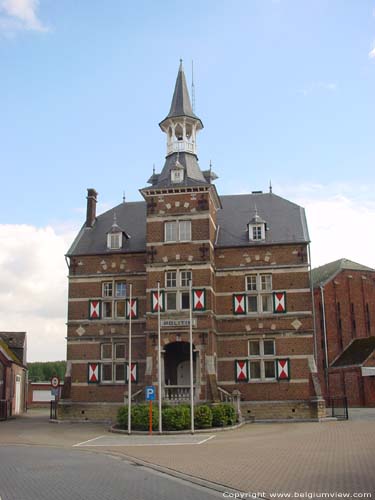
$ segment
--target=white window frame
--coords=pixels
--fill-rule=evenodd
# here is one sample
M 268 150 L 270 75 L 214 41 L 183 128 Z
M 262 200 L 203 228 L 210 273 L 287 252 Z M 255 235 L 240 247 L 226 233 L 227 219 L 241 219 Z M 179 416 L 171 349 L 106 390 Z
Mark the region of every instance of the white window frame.
M 173 168 L 171 171 L 171 182 L 174 183 L 179 183 L 183 181 L 184 179 L 184 169 L 182 168 Z
M 273 312 L 272 274 L 259 272 L 260 273 L 251 273 L 245 277 L 245 285 L 247 305 L 247 315 L 272 314 Z M 257 310 L 253 312 L 249 306 L 249 297 L 256 297 Z M 265 308 L 264 309 L 263 300 L 265 297 L 269 304 L 269 309 Z
M 124 384 L 125 382 L 126 370 L 125 366 L 126 358 L 126 346 L 124 342 L 114 342 L 110 343 L 106 342 L 101 345 L 102 374 L 101 381 L 104 384 Z M 121 364 L 124 368 L 124 379 L 116 379 L 116 366 Z M 104 349 L 104 345 L 111 345 L 111 357 L 104 357 L 103 353 Z M 110 366 L 111 378 L 104 379 L 104 366 Z M 124 356 L 120 357 L 117 354 L 117 345 L 122 345 L 124 349 Z
M 102 283 L 102 296 L 105 298 L 109 297 L 112 298 L 113 296 L 113 281 L 107 281 Z
M 265 225 L 266 224 L 263 223 L 259 224 L 249 224 L 248 227 L 248 232 L 249 240 L 252 241 L 260 241 L 265 240 Z M 260 229 L 260 233 L 259 235 L 259 231 Z
M 180 270 L 171 270 L 165 271 L 165 282 L 166 304 L 166 310 L 179 312 L 184 311 L 188 311 L 190 307 L 182 308 L 182 300 L 183 294 L 189 293 L 189 282 L 192 278 L 192 271 L 189 269 L 182 269 Z M 168 309 L 168 293 L 176 293 L 176 309 Z M 171 273 L 175 273 L 175 278 L 176 286 L 169 286 L 171 280 L 168 274 L 173 274 Z M 182 285 L 183 281 L 182 276 L 183 273 L 190 273 L 190 280 L 188 276 L 183 278 L 186 284 L 187 279 L 187 284 Z M 189 301 L 191 299 L 189 296 Z
M 110 281 L 109 280 L 102 282 L 102 295 L 103 299 L 102 306 L 102 319 L 121 319 L 123 320 L 126 316 L 126 293 L 127 281 L 115 279 Z M 118 302 L 125 302 L 125 310 L 124 315 L 117 315 L 117 306 Z M 105 303 L 111 303 L 112 312 L 111 316 L 105 316 Z M 125 289 L 125 295 L 118 295 L 117 285 L 119 284 L 124 285 Z
M 118 250 L 122 248 L 122 232 L 118 231 L 120 232 L 108 233 L 107 236 L 107 248 L 113 250 Z
M 277 379 L 276 366 L 276 348 L 275 339 L 263 338 L 254 338 L 248 340 L 248 358 L 250 363 L 249 370 L 250 375 L 249 380 L 250 382 L 255 381 L 261 381 L 263 382 L 274 381 Z M 260 378 L 251 378 L 251 362 L 260 362 Z M 266 377 L 265 370 L 265 366 L 266 362 L 274 362 L 274 377 Z M 273 342 L 273 354 L 265 354 L 264 349 L 264 342 Z M 251 342 L 257 342 L 259 345 L 259 354 L 250 354 L 250 346 Z
M 167 221 L 164 224 L 164 242 L 168 243 L 185 242 L 192 241 L 192 231 L 191 220 L 185 219 L 181 220 L 177 220 Z M 182 234 L 183 230 L 182 232 L 181 227 L 186 224 L 188 229 L 185 232 L 185 234 Z
M 178 230 L 177 221 L 173 220 L 175 221 L 166 221 L 164 224 L 164 241 L 167 242 L 176 242 L 177 240 Z
M 122 298 L 126 297 L 127 286 L 125 281 L 114 281 L 114 287 L 115 297 L 118 298 Z M 124 287 L 124 293 L 118 293 L 118 285 L 121 285 L 121 288 Z
M 178 225 L 179 241 L 183 242 L 187 241 L 191 241 L 191 220 L 180 220 L 182 221 L 178 221 Z M 183 232 L 182 229 L 186 224 L 187 231 L 184 230 L 185 234 L 182 235 Z

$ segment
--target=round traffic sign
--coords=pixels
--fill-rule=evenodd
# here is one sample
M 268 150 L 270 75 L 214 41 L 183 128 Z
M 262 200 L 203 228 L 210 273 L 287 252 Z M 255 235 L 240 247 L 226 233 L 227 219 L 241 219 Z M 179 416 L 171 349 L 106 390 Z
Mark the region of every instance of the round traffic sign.
M 51 379 L 51 386 L 54 388 L 58 388 L 60 384 L 60 380 L 59 377 L 55 376 L 54 375 Z

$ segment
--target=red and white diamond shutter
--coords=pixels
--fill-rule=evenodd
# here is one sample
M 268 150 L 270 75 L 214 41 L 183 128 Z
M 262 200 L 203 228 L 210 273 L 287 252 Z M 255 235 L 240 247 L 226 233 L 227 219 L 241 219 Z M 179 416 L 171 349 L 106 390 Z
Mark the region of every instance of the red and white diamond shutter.
M 206 306 L 206 290 L 204 289 L 193 289 L 192 292 L 192 296 L 193 300 L 192 309 L 194 311 L 201 311 L 205 310 Z
M 243 294 L 234 294 L 233 297 L 233 311 L 235 315 L 239 315 L 246 314 L 246 296 Z
M 286 313 L 286 292 L 284 291 L 282 292 L 274 292 L 273 295 L 274 309 L 274 313 Z
M 158 312 L 160 309 L 160 312 L 164 312 L 165 309 L 164 304 L 165 304 L 164 299 L 164 291 L 160 289 L 160 294 L 158 298 L 158 291 L 156 290 L 152 290 L 151 293 L 151 312 Z
M 137 383 L 138 381 L 138 362 L 137 364 L 136 362 L 131 364 L 131 382 Z M 126 367 L 126 383 L 128 383 L 129 379 L 129 364 L 127 363 L 125 363 Z
M 236 382 L 248 382 L 249 378 L 248 369 L 248 360 L 235 360 L 235 378 Z
M 100 319 L 101 317 L 101 300 L 89 300 L 89 319 Z
M 136 298 L 132 299 L 131 300 L 131 306 L 130 303 L 130 299 L 126 299 L 126 319 L 130 319 L 130 315 L 131 315 L 131 319 L 137 319 L 138 317 L 138 299 Z
M 278 359 L 277 362 L 277 379 L 280 380 L 290 380 L 290 361 L 287 357 L 286 359 Z
M 100 381 L 100 364 L 98 363 L 88 363 L 88 383 L 92 384 L 101 382 Z

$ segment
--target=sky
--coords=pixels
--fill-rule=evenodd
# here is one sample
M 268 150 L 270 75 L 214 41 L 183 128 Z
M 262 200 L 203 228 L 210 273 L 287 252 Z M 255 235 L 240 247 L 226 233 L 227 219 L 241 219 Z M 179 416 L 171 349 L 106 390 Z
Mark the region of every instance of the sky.
M 67 269 L 64 256 L 85 218 L 86 188 L 93 187 L 99 192 L 99 213 L 121 202 L 124 191 L 127 201 L 140 201 L 139 188 L 146 186 L 154 164 L 157 172 L 163 167 L 167 141 L 158 126 L 169 110 L 180 58 L 190 87 L 194 60 L 195 111 L 205 125 L 198 137 L 199 162 L 203 171 L 211 163 L 219 178 L 215 183 L 220 195 L 267 190 L 271 180 L 274 192 L 306 208 L 310 234 L 313 267 L 344 257 L 375 268 L 375 198 L 374 98 L 375 80 L 375 0 L 213 0 L 181 2 L 169 0 L 109 0 L 0 0 L 0 167 L 1 177 L 0 216 L 0 331 L 28 331 L 28 361 L 65 359 L 66 345 Z

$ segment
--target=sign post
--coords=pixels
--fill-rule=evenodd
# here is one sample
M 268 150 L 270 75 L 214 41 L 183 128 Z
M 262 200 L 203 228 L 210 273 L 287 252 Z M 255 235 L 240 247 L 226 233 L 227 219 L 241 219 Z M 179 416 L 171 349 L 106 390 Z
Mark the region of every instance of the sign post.
M 50 380 L 51 388 L 51 394 L 55 397 L 55 401 L 57 401 L 59 398 L 59 392 L 60 380 L 58 376 L 54 375 L 55 376 L 52 376 Z
M 131 383 L 132 373 L 132 337 L 131 339 L 132 333 L 132 311 L 131 307 L 132 301 L 132 284 L 130 284 L 129 289 L 129 313 L 128 348 L 128 372 L 129 370 L 128 377 L 128 434 L 131 435 L 131 411 L 132 387 Z M 125 300 L 125 317 L 126 315 L 126 306 L 127 302 Z
M 149 401 L 149 433 L 151 436 L 152 432 L 152 411 L 153 413 L 152 405 L 152 401 L 155 400 L 155 386 L 146 386 L 145 391 L 146 401 Z

